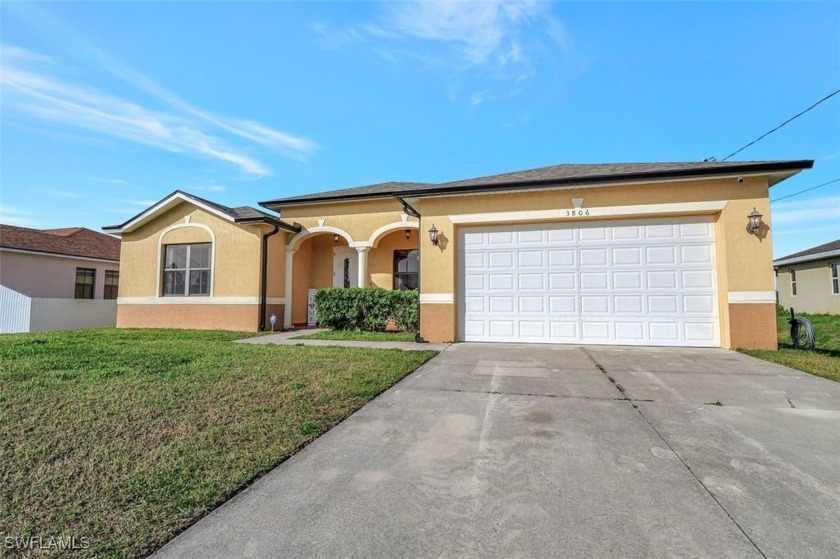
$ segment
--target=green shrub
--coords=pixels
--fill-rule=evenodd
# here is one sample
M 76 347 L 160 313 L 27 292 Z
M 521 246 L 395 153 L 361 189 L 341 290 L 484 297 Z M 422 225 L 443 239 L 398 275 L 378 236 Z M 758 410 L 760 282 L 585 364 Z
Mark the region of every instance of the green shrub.
M 319 325 L 339 330 L 384 331 L 391 319 L 402 329 L 413 332 L 419 328 L 418 291 L 400 291 L 377 288 L 331 288 L 318 290 L 315 296 L 316 318 Z

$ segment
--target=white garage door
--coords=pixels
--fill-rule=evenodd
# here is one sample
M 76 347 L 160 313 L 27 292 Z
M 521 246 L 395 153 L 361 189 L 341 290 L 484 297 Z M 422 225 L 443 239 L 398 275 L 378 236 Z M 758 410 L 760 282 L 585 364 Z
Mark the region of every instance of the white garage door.
M 476 227 L 463 228 L 459 233 L 459 339 L 466 341 L 512 341 L 519 342 L 688 346 L 720 346 L 716 276 L 714 225 L 710 216 L 676 218 Z

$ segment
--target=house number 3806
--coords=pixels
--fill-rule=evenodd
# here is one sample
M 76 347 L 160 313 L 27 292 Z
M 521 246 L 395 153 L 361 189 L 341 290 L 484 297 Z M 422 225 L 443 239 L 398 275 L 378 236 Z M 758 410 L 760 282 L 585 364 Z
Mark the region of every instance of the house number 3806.
M 579 216 L 590 215 L 590 213 L 589 209 L 583 210 L 584 209 L 580 209 L 578 210 L 566 210 L 566 216 Z

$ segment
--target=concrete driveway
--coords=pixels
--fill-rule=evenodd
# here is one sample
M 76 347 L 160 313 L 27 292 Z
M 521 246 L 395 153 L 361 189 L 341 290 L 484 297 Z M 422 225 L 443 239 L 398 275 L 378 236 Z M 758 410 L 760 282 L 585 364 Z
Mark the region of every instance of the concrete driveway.
M 456 344 L 167 545 L 159 557 L 666 557 L 838 557 L 840 553 L 840 384 L 724 350 L 471 344 Z

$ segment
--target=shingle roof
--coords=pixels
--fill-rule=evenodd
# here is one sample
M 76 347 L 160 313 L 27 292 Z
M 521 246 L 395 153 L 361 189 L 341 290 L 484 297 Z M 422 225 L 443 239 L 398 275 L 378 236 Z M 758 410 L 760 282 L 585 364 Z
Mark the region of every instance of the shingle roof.
M 8 225 L 0 225 L 0 247 L 23 250 L 119 261 L 120 255 L 120 240 L 115 237 L 80 227 L 70 228 L 41 230 Z
M 126 227 L 136 221 L 154 214 L 169 203 L 179 203 L 185 200 L 195 202 L 227 216 L 237 223 L 255 222 L 263 222 L 278 226 L 289 231 L 297 231 L 299 228 L 282 221 L 277 216 L 249 206 L 242 206 L 232 208 L 180 190 L 176 190 L 172 193 L 147 209 L 119 225 L 110 225 L 102 228 L 107 231 L 123 232 Z
M 697 177 L 736 173 L 797 171 L 813 166 L 812 160 L 791 161 L 763 161 L 729 162 L 706 161 L 698 162 L 618 163 L 588 164 L 565 164 L 436 184 L 428 183 L 389 182 L 266 201 L 259 204 L 269 208 L 299 203 L 399 195 L 419 196 L 484 190 L 488 191 L 543 186 L 582 185 L 601 182 L 613 182 Z
M 809 260 L 806 257 L 813 255 L 820 255 L 824 253 L 840 251 L 840 239 L 814 247 L 777 259 L 776 259 L 775 263 L 782 262 L 794 259 L 800 262 Z
M 348 188 L 318 193 L 297 196 L 282 199 L 283 202 L 290 201 L 316 201 L 320 199 L 329 199 L 335 197 L 346 195 L 361 196 L 369 195 L 373 196 L 380 195 L 390 195 L 402 192 L 415 190 L 434 185 L 429 183 L 403 182 L 390 181 L 376 184 Z
M 277 220 L 277 216 L 268 213 L 252 207 L 247 206 L 243 206 L 232 208 L 183 191 L 175 191 L 189 198 L 204 203 L 237 220 L 261 219 L 266 218 Z

